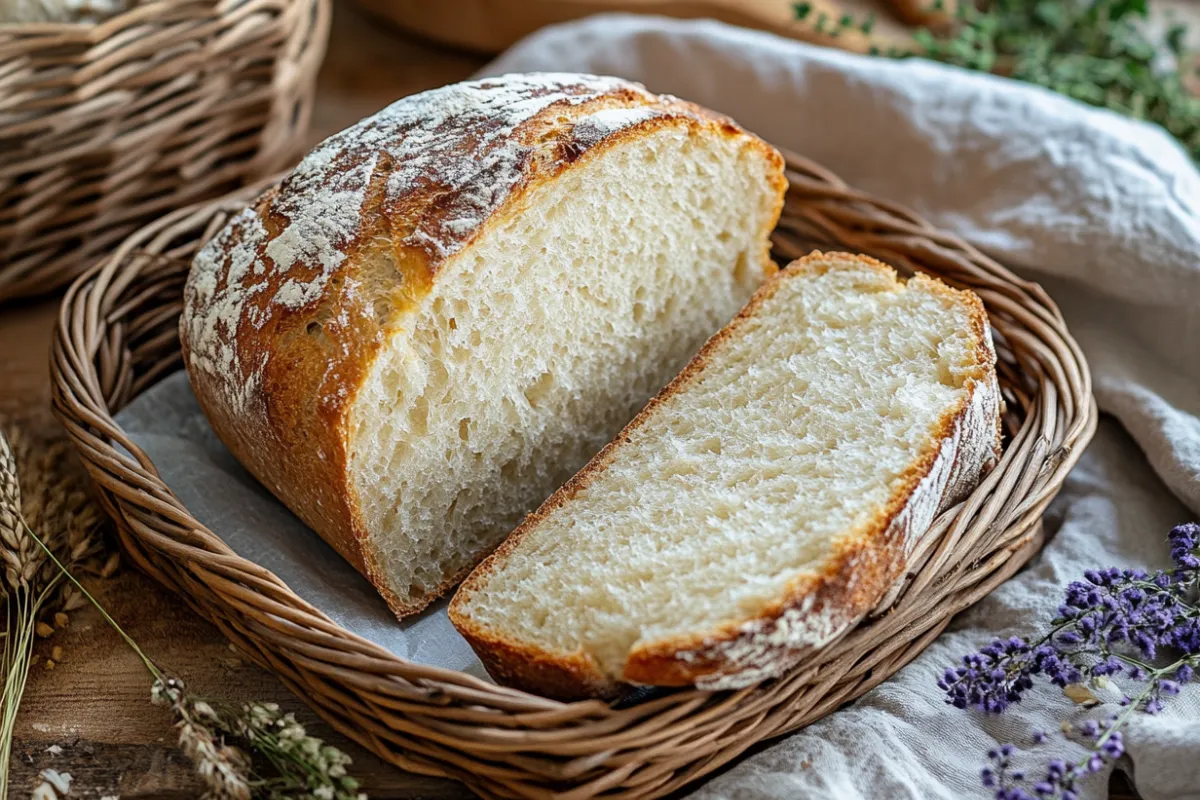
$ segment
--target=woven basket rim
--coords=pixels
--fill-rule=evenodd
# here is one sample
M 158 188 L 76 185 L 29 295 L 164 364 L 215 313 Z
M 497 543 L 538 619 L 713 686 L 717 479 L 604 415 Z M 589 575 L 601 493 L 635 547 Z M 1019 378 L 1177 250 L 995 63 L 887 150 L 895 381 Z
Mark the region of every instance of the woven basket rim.
M 183 4 L 212 6 L 222 16 L 236 10 L 245 0 L 152 0 L 143 0 L 102 19 L 80 21 L 0 22 L 0 36 L 7 37 L 62 35 L 81 41 L 87 38 L 102 39 L 103 29 L 119 30 L 132 22 L 141 22 L 158 10 L 165 9 L 176 9 Z
M 54 406 L 117 525 L 122 545 L 139 567 L 179 593 L 253 661 L 270 669 L 335 728 L 396 765 L 414 772 L 457 778 L 485 797 L 532 797 L 552 791 L 569 798 L 661 796 L 704 776 L 759 741 L 802 727 L 870 689 L 920 653 L 958 612 L 977 601 L 1031 558 L 1041 546 L 1040 516 L 1096 429 L 1097 414 L 1087 364 L 1054 303 L 1038 285 L 1021 279 L 959 238 L 938 230 L 909 210 L 852 189 L 827 170 L 797 155 L 786 154 L 791 187 L 774 241 L 776 254 L 790 260 L 816 244 L 869 253 L 909 273 L 917 268 L 979 293 L 993 320 L 1010 437 L 1001 463 L 967 500 L 940 516 L 912 553 L 908 579 L 896 586 L 872 617 L 781 679 L 734 692 L 676 691 L 635 706 L 617 707 L 595 700 L 565 703 L 498 686 L 463 673 L 411 663 L 340 627 L 297 596 L 270 572 L 240 557 L 194 518 L 158 477 L 152 462 L 117 425 L 112 416 L 132 397 L 180 365 L 175 328 L 187 257 L 264 184 L 173 212 L 129 237 L 112 255 L 79 278 L 68 291 L 60 310 L 52 360 Z

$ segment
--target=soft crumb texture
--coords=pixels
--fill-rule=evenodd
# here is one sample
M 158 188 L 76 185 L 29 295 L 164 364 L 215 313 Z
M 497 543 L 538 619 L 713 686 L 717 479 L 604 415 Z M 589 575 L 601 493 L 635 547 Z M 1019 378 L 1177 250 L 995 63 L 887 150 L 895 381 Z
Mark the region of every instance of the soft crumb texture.
M 456 597 L 451 613 L 459 629 L 553 661 L 590 662 L 608 682 L 624 680 L 630 654 L 678 641 L 703 646 L 716 634 L 735 637 L 722 656 L 726 661 L 804 645 L 819 645 L 840 629 L 832 608 L 811 612 L 811 598 L 791 614 L 777 614 L 778 604 L 799 586 L 811 585 L 829 570 L 841 548 L 890 514 L 889 506 L 912 485 L 914 465 L 930 458 L 946 431 L 948 417 L 975 407 L 971 392 L 984 399 L 977 462 L 994 459 L 998 413 L 992 354 L 979 301 L 923 276 L 899 284 L 893 271 L 874 262 L 834 259 L 782 273 L 662 396 L 626 430 L 619 442 L 555 497 L 504 549 L 478 569 Z M 742 685 L 779 671 L 747 657 L 721 685 Z M 763 641 L 736 642 L 740 625 L 776 613 Z M 942 490 L 922 517 L 927 526 Z M 679 659 L 699 658 L 684 647 Z M 941 454 L 953 461 L 954 449 L 946 446 Z M 930 472 L 958 469 L 950 462 Z
M 775 196 L 763 191 L 764 157 L 735 140 L 672 126 L 615 148 L 541 189 L 531 203 L 447 266 L 419 308 L 402 322 L 359 393 L 351 414 L 351 475 L 371 542 L 397 595 L 418 599 L 471 567 L 506 536 L 519 521 L 599 450 L 747 299 L 763 278 L 763 243 L 757 235 L 774 211 Z

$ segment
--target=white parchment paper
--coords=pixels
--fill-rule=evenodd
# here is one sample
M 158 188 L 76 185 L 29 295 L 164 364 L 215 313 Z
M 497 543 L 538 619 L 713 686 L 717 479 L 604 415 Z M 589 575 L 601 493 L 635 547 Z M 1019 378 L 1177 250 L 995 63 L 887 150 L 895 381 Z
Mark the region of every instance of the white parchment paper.
M 413 619 L 399 623 L 368 581 L 246 472 L 218 439 L 198 406 L 185 372 L 174 373 L 138 397 L 116 417 L 119 424 L 149 456 L 165 482 L 199 521 L 220 535 L 238 554 L 268 569 L 286 582 L 293 591 L 344 627 L 412 661 L 462 671 L 487 679 L 487 674 L 469 646 L 448 621 L 445 600 Z

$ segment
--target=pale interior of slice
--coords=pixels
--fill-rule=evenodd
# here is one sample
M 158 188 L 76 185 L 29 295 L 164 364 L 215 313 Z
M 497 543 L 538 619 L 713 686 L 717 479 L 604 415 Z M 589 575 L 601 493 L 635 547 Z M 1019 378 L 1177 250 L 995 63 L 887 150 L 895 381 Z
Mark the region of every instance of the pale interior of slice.
M 541 522 L 464 597 L 460 611 L 476 625 L 551 653 L 589 652 L 609 677 L 620 679 L 629 651 L 639 643 L 709 632 L 723 624 L 751 616 L 780 596 L 789 580 L 821 571 L 839 537 L 864 526 L 884 508 L 906 470 L 930 443 L 940 420 L 965 398 L 966 384 L 979 363 L 967 305 L 932 290 L 927 278 L 898 284 L 888 269 L 860 267 L 789 277 L 711 353 L 698 375 L 651 412 L 586 486 Z
M 386 578 L 401 599 L 420 598 L 475 564 L 501 541 L 521 519 L 584 464 L 684 365 L 710 335 L 731 319 L 762 280 L 768 263 L 766 234 L 777 196 L 768 185 L 769 163 L 744 137 L 688 134 L 682 125 L 612 146 L 529 194 L 527 207 L 492 229 L 444 267 L 421 306 L 405 318 L 375 365 L 351 412 L 351 472 L 373 548 L 385 564 Z

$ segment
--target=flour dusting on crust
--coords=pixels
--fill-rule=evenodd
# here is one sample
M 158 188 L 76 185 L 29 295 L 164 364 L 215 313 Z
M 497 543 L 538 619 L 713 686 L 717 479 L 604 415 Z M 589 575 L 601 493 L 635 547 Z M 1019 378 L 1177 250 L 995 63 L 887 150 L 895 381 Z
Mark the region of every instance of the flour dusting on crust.
M 185 301 L 185 312 L 181 320 L 183 339 L 191 344 L 189 355 L 192 365 L 214 376 L 228 376 L 242 372 L 236 345 L 238 327 L 251 302 L 269 286 L 259 279 L 265 271 L 264 263 L 257 258 L 258 251 L 267 241 L 269 235 L 254 208 L 247 208 L 237 215 L 199 251 L 194 260 L 188 283 Z M 227 381 L 227 391 L 234 408 L 245 409 L 257 393 L 258 376 L 252 372 L 246 381 Z
M 663 115 L 664 111 L 651 107 L 617 107 L 603 109 L 579 119 L 574 125 L 573 136 L 576 142 L 586 147 L 592 146 L 608 136 L 638 124 Z

